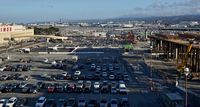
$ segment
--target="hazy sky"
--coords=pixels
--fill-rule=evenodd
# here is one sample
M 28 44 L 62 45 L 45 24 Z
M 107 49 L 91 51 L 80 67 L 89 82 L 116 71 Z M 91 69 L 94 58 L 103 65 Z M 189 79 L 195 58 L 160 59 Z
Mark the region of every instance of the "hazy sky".
M 74 19 L 72 20 L 81 19 L 101 19 L 117 17 L 122 16 L 134 16 L 138 17 L 147 16 L 169 16 L 173 15 L 194 14 L 200 14 L 200 0 L 0 0 L 0 22 L 23 22 L 42 21 L 46 21 L 64 19 Z

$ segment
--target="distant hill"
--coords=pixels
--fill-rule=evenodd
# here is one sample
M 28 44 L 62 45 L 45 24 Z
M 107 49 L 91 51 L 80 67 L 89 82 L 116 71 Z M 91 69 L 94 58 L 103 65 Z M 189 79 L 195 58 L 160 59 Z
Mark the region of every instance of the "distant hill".
M 179 23 L 181 21 L 196 21 L 200 22 L 200 15 L 181 15 L 177 16 L 164 16 L 152 17 L 154 16 L 150 17 L 140 17 L 128 16 L 122 17 L 124 16 L 117 18 L 112 19 L 116 21 L 121 21 L 136 20 L 141 21 L 154 22 L 159 20 L 166 23 Z
M 85 19 L 81 20 L 63 20 L 63 22 L 69 22 L 73 23 L 76 22 L 74 23 L 79 22 L 89 22 L 87 23 L 96 22 L 103 22 L 101 23 L 110 21 L 119 22 L 134 21 L 145 21 L 151 23 L 158 21 L 163 21 L 161 22 L 169 24 L 178 23 L 182 21 L 196 21 L 200 22 L 200 15 L 180 15 L 178 16 L 160 16 L 144 17 L 128 16 L 123 16 L 115 18 L 105 19 L 93 19 L 83 20 Z M 60 22 L 58 21 L 46 21 L 47 23 L 50 22 Z M 42 22 L 33 22 L 36 23 L 46 23 L 44 22 L 40 21 Z

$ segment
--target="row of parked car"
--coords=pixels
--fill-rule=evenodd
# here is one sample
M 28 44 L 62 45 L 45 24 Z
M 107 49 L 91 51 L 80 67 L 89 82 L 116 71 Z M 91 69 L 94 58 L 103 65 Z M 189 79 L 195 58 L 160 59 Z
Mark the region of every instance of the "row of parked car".
M 12 97 L 8 99 L 0 99 L 0 107 L 23 107 L 28 103 L 28 99 L 26 98 L 22 98 Z
M 63 72 L 64 73 L 54 74 L 44 74 L 39 77 L 43 78 L 43 79 L 48 81 L 61 80 L 120 80 L 129 81 L 129 77 L 127 73 L 125 71 L 124 73 L 111 71 L 103 72 L 98 71 L 92 72 L 91 73 L 86 75 L 87 74 L 81 73 L 83 72 L 78 70 L 73 73 Z
M 110 103 L 109 101 L 105 99 L 101 99 L 100 101 L 95 100 L 95 99 L 86 100 L 86 98 L 85 97 L 81 97 L 77 99 L 73 98 L 64 99 L 60 99 L 57 101 L 54 99 L 48 99 L 45 97 L 40 97 L 36 102 L 35 107 L 128 107 L 130 106 L 128 98 L 124 97 L 120 99 L 114 99 L 116 98 L 111 99 Z
M 5 66 L 0 68 L 0 71 L 11 71 L 16 72 L 29 71 L 32 69 L 32 65 L 21 64 L 17 64 L 15 65 L 5 65 Z
M 108 71 L 119 70 L 120 68 L 119 64 L 103 64 L 102 66 L 98 65 L 97 66 L 95 63 L 91 64 L 90 69 L 90 70 L 95 71 L 95 70 L 98 71 Z
M 31 93 L 36 93 L 42 90 L 46 90 L 46 92 L 51 93 L 66 93 L 64 92 L 71 93 L 83 93 L 81 92 L 88 93 L 92 92 L 95 93 L 109 93 L 109 92 L 113 94 L 118 94 L 116 93 L 123 94 L 127 94 L 127 88 L 124 82 L 123 81 L 117 82 L 112 81 L 112 82 L 105 81 L 101 82 L 96 82 L 92 83 L 91 81 L 85 81 L 79 80 L 78 82 L 74 83 L 65 83 L 61 84 L 57 83 L 51 84 L 53 83 L 47 83 L 39 82 L 36 84 L 29 84 L 25 82 L 15 83 L 9 83 L 1 84 L 0 87 L 0 92 L 4 93 L 13 92 Z
M 82 93 L 80 92 L 89 93 L 91 92 L 96 93 L 109 93 L 109 92 L 113 94 L 118 94 L 116 93 L 123 94 L 127 94 L 127 88 L 124 82 L 122 81 L 118 82 L 120 83 L 114 82 L 108 83 L 108 81 L 99 82 L 95 82 L 93 83 L 90 81 L 85 81 L 85 82 L 81 80 L 80 80 L 76 83 L 60 84 L 47 84 L 50 85 L 46 88 L 48 88 L 48 92 L 50 93 L 59 92 L 57 93 L 69 92 L 71 93 L 74 92 Z
M 27 81 L 29 78 L 29 76 L 20 74 L 18 73 L 13 73 L 15 74 L 1 75 L 0 76 L 0 81 L 13 80 L 18 80 Z
M 28 84 L 25 82 L 22 82 L 18 83 L 9 83 L 1 84 L 0 87 L 0 92 L 3 93 L 16 92 L 31 93 L 36 93 L 41 89 L 36 85 L 32 84 Z

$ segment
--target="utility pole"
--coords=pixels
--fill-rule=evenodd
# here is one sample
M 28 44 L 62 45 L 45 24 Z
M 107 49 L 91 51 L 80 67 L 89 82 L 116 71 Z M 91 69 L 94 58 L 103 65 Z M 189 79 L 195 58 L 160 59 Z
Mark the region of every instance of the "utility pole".
M 184 71 L 185 77 L 185 107 L 187 107 L 188 103 L 188 99 L 187 96 L 188 98 L 187 87 L 188 89 L 187 82 L 187 76 L 189 75 L 190 71 L 191 70 L 187 67 L 185 68 L 184 69 L 185 73 Z
M 150 80 L 151 86 L 151 88 L 150 88 L 152 92 L 153 88 L 153 82 L 152 78 L 153 80 L 152 75 L 152 54 L 153 46 L 151 44 L 150 49 L 151 53 L 150 51 L 151 55 L 150 64 L 150 76 L 151 80 L 150 78 L 151 82 Z

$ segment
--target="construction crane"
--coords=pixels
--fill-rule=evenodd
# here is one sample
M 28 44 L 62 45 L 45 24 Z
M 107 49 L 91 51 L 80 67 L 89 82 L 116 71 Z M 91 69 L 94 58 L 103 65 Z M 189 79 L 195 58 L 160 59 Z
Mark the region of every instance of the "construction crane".
M 193 41 L 194 41 L 192 38 L 190 41 L 189 39 L 189 44 L 186 51 L 185 55 L 182 60 L 182 63 L 177 66 L 177 71 L 180 73 L 177 73 L 181 76 L 183 73 L 184 75 L 184 70 L 186 67 L 189 56 L 190 53 L 193 45 Z

